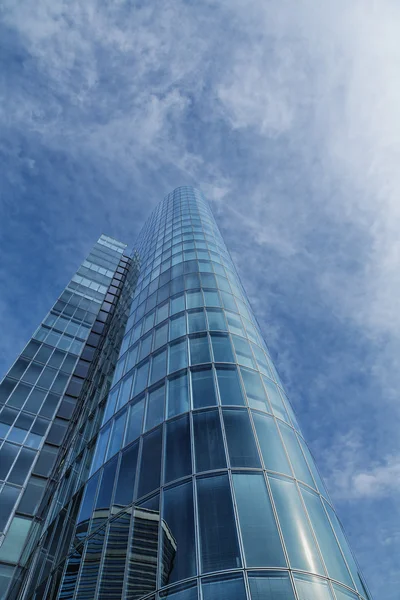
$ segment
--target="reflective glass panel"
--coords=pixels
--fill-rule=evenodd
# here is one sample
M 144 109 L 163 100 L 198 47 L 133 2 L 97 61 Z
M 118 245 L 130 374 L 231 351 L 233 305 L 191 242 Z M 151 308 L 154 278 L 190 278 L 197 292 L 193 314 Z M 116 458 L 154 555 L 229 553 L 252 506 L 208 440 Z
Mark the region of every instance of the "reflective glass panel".
M 216 410 L 212 410 L 193 414 L 194 435 L 196 467 L 197 472 L 226 468 L 226 462 L 219 412 Z
M 143 396 L 130 406 L 124 444 L 126 445 L 137 438 L 140 434 L 142 430 L 142 425 L 145 400 Z
M 164 484 L 192 473 L 191 462 L 191 449 L 190 442 L 189 419 L 187 414 L 166 424 L 165 462 L 164 479 Z
M 195 535 L 194 530 L 194 517 L 192 481 L 164 490 L 163 503 L 162 540 L 161 585 L 163 586 L 196 575 Z M 180 596 L 175 596 L 180 599 Z
M 316 577 L 304 575 L 294 575 L 295 585 L 299 599 L 300 600 L 332 600 L 332 596 L 327 581 Z
M 110 522 L 108 532 L 101 578 L 97 598 L 100 600 L 107 600 L 121 598 L 124 579 L 125 563 L 127 552 L 131 515 L 127 512 L 123 511 L 118 517 Z
M 190 338 L 189 342 L 190 344 L 190 348 L 191 364 L 194 365 L 198 364 L 203 363 L 211 362 L 210 352 L 209 348 L 208 337 L 205 333 L 204 335 L 198 335 Z
M 253 418 L 261 451 L 263 457 L 265 468 L 268 470 L 280 472 L 291 476 L 291 470 L 288 461 L 277 427 L 276 423 L 272 416 L 264 415 L 253 411 Z
M 183 340 L 170 345 L 169 350 L 169 365 L 168 372 L 171 373 L 180 369 L 184 368 L 188 366 L 188 360 L 187 343 L 186 339 Z
M 172 318 L 170 321 L 170 325 L 169 340 L 173 340 L 182 336 L 186 334 L 186 314 L 181 314 Z
M 229 335 L 224 334 L 220 334 L 212 333 L 211 336 L 211 341 L 213 350 L 214 360 L 216 362 L 235 362 Z
M 211 578 L 206 578 L 202 580 L 202 586 L 203 600 L 246 600 L 246 594 L 242 575 L 235 574 L 226 574 Z
M 162 428 L 160 427 L 149 434 L 143 437 L 143 441 L 141 461 L 140 477 L 139 482 L 138 497 L 140 497 L 159 487 L 160 483 L 161 458 L 162 440 Z
M 289 419 L 281 396 L 276 385 L 269 378 L 264 376 L 263 380 L 266 387 L 269 399 L 273 409 L 274 414 L 279 418 L 283 419 L 284 421 L 289 422 Z
M 216 404 L 216 399 L 213 373 L 211 368 L 198 370 L 191 372 L 192 380 L 193 406 L 194 409 L 208 406 Z
M 315 487 L 313 480 L 295 434 L 294 430 L 280 423 L 279 427 L 293 468 L 296 478 L 300 479 L 312 487 Z
M 245 404 L 244 398 L 241 387 L 238 373 L 236 367 L 217 367 L 216 371 L 218 383 L 220 399 L 222 405 L 236 405 L 240 406 Z
M 259 474 L 241 474 L 233 473 L 233 480 L 245 555 L 247 567 L 285 567 L 286 563 L 275 519 L 263 475 Z
M 211 477 L 197 479 L 197 489 L 200 541 L 201 564 L 202 572 L 206 572 L 234 568 L 241 566 L 232 501 L 228 477 L 226 474 Z
M 232 467 L 261 467 L 260 461 L 255 441 L 247 410 L 230 410 L 224 409 L 223 414 L 230 461 Z
M 249 572 L 249 584 L 252 600 L 294 600 L 294 594 L 288 573 L 280 571 L 272 572 Z
M 114 506 L 122 507 L 128 505 L 132 501 L 133 497 L 135 480 L 136 480 L 136 472 L 138 453 L 138 441 L 122 452 L 118 474 L 114 498 Z
M 205 315 L 203 310 L 195 310 L 197 311 L 192 311 L 188 313 L 189 333 L 194 333 L 199 331 L 203 331 L 207 329 Z
M 324 572 L 305 512 L 303 508 L 297 488 L 293 481 L 273 477 L 269 477 L 273 495 L 291 566 L 297 569 L 323 574 Z
M 263 387 L 260 374 L 257 372 L 241 368 L 241 372 L 248 400 L 249 406 L 253 408 L 268 412 L 271 412 L 264 387 Z
M 153 355 L 151 372 L 150 385 L 155 382 L 164 377 L 165 377 L 167 368 L 167 350 L 162 351 Z
M 162 422 L 164 417 L 165 386 L 162 385 L 155 389 L 151 391 L 148 395 L 147 405 L 146 420 L 146 425 L 145 430 L 147 431 L 151 429 Z
M 186 372 L 185 373 L 169 378 L 168 383 L 167 415 L 167 419 L 184 412 L 189 411 L 188 379 Z

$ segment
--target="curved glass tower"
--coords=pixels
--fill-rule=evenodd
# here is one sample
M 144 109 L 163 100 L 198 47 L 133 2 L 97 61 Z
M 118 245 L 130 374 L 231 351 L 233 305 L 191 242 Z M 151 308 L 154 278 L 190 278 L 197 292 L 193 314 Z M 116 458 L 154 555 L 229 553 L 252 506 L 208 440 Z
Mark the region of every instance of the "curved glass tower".
M 42 513 L 44 525 L 38 538 L 30 543 L 23 582 L 14 598 L 149 600 L 355 600 L 370 597 L 276 371 L 244 291 L 211 212 L 201 193 L 188 186 L 175 189 L 159 204 L 143 228 L 136 245 L 134 259 L 138 274 L 134 292 L 129 297 L 129 312 L 109 394 L 90 407 L 98 423 L 83 440 L 74 435 L 53 479 L 57 481 Z M 84 466 L 72 485 L 66 482 L 76 468 L 79 455 Z M 89 413 L 82 410 L 73 427 L 82 429 Z M 80 398 L 82 407 L 87 403 L 87 393 Z

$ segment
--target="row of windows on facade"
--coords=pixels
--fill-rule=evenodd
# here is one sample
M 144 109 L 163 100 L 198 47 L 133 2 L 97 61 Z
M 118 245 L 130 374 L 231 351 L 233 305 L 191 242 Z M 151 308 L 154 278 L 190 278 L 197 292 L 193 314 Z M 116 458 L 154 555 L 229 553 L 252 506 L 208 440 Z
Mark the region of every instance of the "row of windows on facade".
M 242 567 L 250 568 L 292 568 L 331 578 L 349 587 L 364 593 L 355 562 L 350 552 L 337 518 L 330 505 L 313 492 L 282 477 L 234 471 L 231 478 L 225 472 L 183 481 L 125 510 L 107 524 L 107 520 L 121 510 L 131 495 L 131 489 L 136 473 L 132 468 L 137 462 L 137 448 L 135 444 L 122 460 L 118 472 L 116 458 L 87 483 L 75 534 L 76 551 L 70 559 L 64 582 L 75 585 L 80 562 L 81 568 L 77 592 L 80 599 L 79 585 L 89 583 L 82 581 L 91 558 L 93 544 L 97 542 L 97 558 L 113 551 L 107 545 L 115 543 L 118 530 L 121 553 L 118 567 L 119 577 L 114 573 L 115 585 L 122 587 L 125 568 L 127 584 L 137 586 L 136 595 L 126 597 L 139 598 L 153 590 L 197 575 Z M 137 575 L 145 566 L 146 556 L 152 566 L 144 587 Z M 69 567 L 78 555 L 79 560 L 71 582 Z M 199 540 L 199 553 L 195 552 L 197 535 Z M 101 578 L 98 570 L 93 584 Z M 126 535 L 121 535 L 121 525 Z

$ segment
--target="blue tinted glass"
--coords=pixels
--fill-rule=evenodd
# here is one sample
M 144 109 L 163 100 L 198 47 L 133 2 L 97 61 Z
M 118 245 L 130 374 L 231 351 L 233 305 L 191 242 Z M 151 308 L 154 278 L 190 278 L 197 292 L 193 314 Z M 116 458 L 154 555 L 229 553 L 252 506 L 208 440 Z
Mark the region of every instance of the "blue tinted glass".
M 204 293 L 205 303 L 206 306 L 213 306 L 217 307 L 221 306 L 219 295 L 217 291 L 204 290 L 203 293 Z
M 297 439 L 302 449 L 313 477 L 321 494 L 325 495 L 325 497 L 329 497 L 328 496 L 326 489 L 321 477 L 320 476 L 316 466 L 313 458 L 309 449 L 303 440 L 297 435 Z
M 77 597 L 91 598 L 95 597 L 95 592 L 98 580 L 98 576 L 102 553 L 105 535 L 105 527 L 103 527 L 88 540 L 79 583 L 77 591 Z M 71 564 L 71 572 L 69 577 L 73 580 L 76 579 L 79 566 L 76 566 L 76 572 L 75 574 Z M 73 594 L 69 595 L 66 594 L 60 597 L 65 599 L 70 598 L 74 595 Z M 63 581 L 66 588 L 67 586 L 67 581 Z M 74 583 L 72 587 L 76 587 Z M 68 579 L 66 575 L 65 580 Z
M 126 364 L 125 365 L 124 372 L 128 372 L 131 368 L 135 366 L 137 359 L 139 346 L 137 343 L 137 345 L 130 349 L 127 354 Z
M 188 365 L 188 360 L 187 343 L 186 339 L 183 340 L 170 345 L 169 350 L 169 365 L 168 372 L 170 373 L 185 367 Z
M 236 334 L 244 336 L 244 331 L 242 323 L 240 318 L 239 315 L 230 312 L 226 312 L 226 316 L 228 324 L 229 331 L 234 334 Z
M 265 391 L 265 390 L 262 384 L 261 378 L 259 373 L 254 371 L 250 371 L 246 369 L 241 369 L 241 372 L 245 388 L 248 401 L 250 407 L 269 412 L 271 412 Z
M 147 361 L 143 364 L 137 368 L 133 395 L 137 394 L 144 390 L 147 385 L 148 374 L 149 368 L 149 361 Z
M 289 422 L 288 416 L 281 397 L 279 393 L 276 385 L 267 377 L 263 377 L 264 383 L 266 387 L 269 399 L 273 409 L 274 414 L 278 417 L 288 422 Z
M 295 434 L 292 429 L 282 424 L 279 425 L 289 458 L 292 464 L 296 478 L 300 479 L 309 485 L 315 488 L 311 475 Z
M 320 499 L 317 495 L 302 489 L 302 493 L 311 522 L 322 554 L 323 555 L 328 574 L 331 578 L 342 582 L 352 588 L 352 581 L 329 521 Z
M 187 292 L 186 296 L 187 308 L 189 309 L 201 307 L 203 306 L 203 296 L 201 290 L 197 291 Z
M 249 584 L 252 600 L 294 600 L 294 596 L 288 573 L 282 572 L 263 572 L 249 572 Z
M 246 594 L 243 579 L 241 575 L 220 575 L 222 576 L 205 579 L 202 580 L 202 586 L 203 600 L 246 600 Z
M 120 389 L 120 393 L 118 398 L 117 409 L 121 407 L 126 404 L 129 400 L 131 396 L 131 391 L 132 385 L 133 375 L 128 375 L 122 380 Z
M 158 349 L 166 343 L 168 338 L 168 323 L 165 323 L 165 324 L 161 326 L 155 330 L 154 341 L 154 350 Z
M 127 426 L 126 431 L 124 444 L 127 445 L 128 444 L 139 436 L 142 430 L 142 426 L 144 407 L 144 397 L 143 397 L 130 406 Z
M 224 308 L 230 311 L 232 311 L 237 312 L 237 308 L 233 295 L 224 291 L 221 291 L 220 293 L 222 300 Z M 238 331 L 234 331 L 234 333 L 238 333 Z
M 207 319 L 208 317 L 209 330 L 219 330 L 226 331 L 227 327 L 223 311 L 216 309 L 207 309 Z
M 185 476 L 192 472 L 191 461 L 190 433 L 189 428 L 189 418 L 187 414 L 167 423 L 166 428 L 165 460 L 164 483 L 167 483 Z
M 234 487 L 245 554 L 246 563 L 248 567 L 285 567 L 286 563 L 275 519 L 263 475 L 253 474 L 233 474 Z
M 163 506 L 163 522 L 165 526 L 162 530 L 162 546 L 163 556 L 161 564 L 161 582 L 162 586 L 196 575 L 196 567 L 195 544 L 193 498 L 192 481 L 164 491 Z M 183 595 L 175 594 L 166 596 L 179 600 L 197 598 L 197 588 L 191 588 L 190 593 L 187 589 Z
M 164 408 L 165 388 L 164 384 L 156 389 L 151 391 L 148 396 L 146 418 L 146 425 L 145 430 L 147 431 L 151 429 L 163 421 L 164 415 Z
M 213 374 L 212 369 L 204 369 L 191 372 L 192 378 L 193 408 L 200 408 L 217 404 L 216 403 L 216 399 Z
M 235 362 L 234 358 L 231 344 L 229 336 L 224 334 L 220 334 L 212 333 L 211 337 L 214 359 L 215 362 Z
M 117 452 L 118 452 L 121 447 L 124 433 L 127 410 L 124 410 L 122 414 L 121 414 L 115 419 L 111 435 L 107 453 L 107 460 Z
M 193 311 L 188 313 L 189 333 L 194 333 L 199 331 L 203 331 L 207 329 L 206 323 L 205 314 L 203 310 Z
M 217 377 L 220 396 L 221 404 L 224 405 L 243 405 L 245 404 L 237 370 L 235 367 L 230 368 L 228 367 L 217 367 Z
M 131 516 L 128 512 L 123 511 L 119 516 L 110 522 L 107 539 L 107 543 L 103 561 L 100 585 L 97 595 L 99 600 L 103 600 L 121 597 L 124 580 L 125 563 L 127 551 Z M 80 594 L 79 598 L 83 598 L 83 594 Z
M 208 337 L 205 333 L 204 335 L 198 335 L 194 337 L 191 337 L 189 341 L 190 345 L 190 356 L 191 364 L 194 365 L 202 363 L 206 363 L 211 361 L 208 339 Z
M 109 424 L 100 432 L 97 443 L 93 463 L 91 469 L 91 473 L 93 473 L 103 464 L 106 450 L 107 448 L 111 425 Z
M 185 300 L 183 292 L 182 294 L 179 294 L 171 299 L 170 301 L 171 305 L 171 315 L 175 314 L 184 310 L 185 308 Z
M 157 354 L 153 355 L 150 381 L 150 385 L 155 382 L 164 377 L 165 377 L 167 368 L 167 351 L 163 350 Z
M 184 373 L 169 379 L 168 384 L 167 416 L 167 418 L 170 418 L 184 412 L 189 410 L 188 382 L 186 373 Z
M 121 507 L 128 505 L 133 499 L 134 487 L 136 476 L 136 470 L 138 454 L 138 441 L 122 452 L 113 504 L 114 506 Z
M 324 572 L 304 510 L 296 485 L 292 481 L 273 477 L 269 477 L 273 495 L 290 563 L 292 568 L 324 574 Z
M 229 482 L 227 474 L 197 479 L 198 514 L 199 518 L 200 548 L 201 566 L 202 572 L 207 572 L 240 567 L 241 563 L 240 558 Z
M 198 594 L 197 587 L 196 583 L 192 583 L 188 584 L 182 584 L 168 589 L 159 593 L 159 598 L 167 598 L 170 600 L 198 600 Z
M 171 318 L 170 323 L 170 329 L 169 340 L 173 340 L 182 336 L 186 334 L 186 318 L 185 314 L 181 314 L 176 317 Z
M 236 353 L 238 363 L 248 367 L 255 368 L 255 362 L 251 350 L 249 342 L 246 340 L 237 336 L 233 335 L 232 338 Z
M 359 600 L 358 596 L 354 593 L 336 584 L 333 584 L 334 592 L 335 590 L 335 595 L 337 600 Z
M 332 596 L 327 581 L 315 577 L 304 575 L 295 575 L 294 578 L 297 592 L 299 600 L 332 600 Z
M 254 437 L 247 410 L 228 410 L 224 409 L 223 414 L 230 461 L 232 467 L 261 467 L 260 461 Z
M 162 305 L 157 308 L 156 317 L 156 322 L 157 324 L 165 320 L 168 316 L 168 312 L 169 305 L 167 301 L 166 303 Z
M 160 483 L 161 458 L 162 442 L 162 428 L 160 427 L 144 437 L 143 441 L 141 461 L 140 476 L 138 492 L 138 498 L 159 487 Z
M 152 332 L 142 339 L 140 347 L 139 359 L 138 360 L 140 361 L 147 356 L 148 356 L 151 350 L 152 342 Z
M 292 475 L 286 454 L 277 428 L 276 423 L 272 417 L 253 412 L 253 418 L 264 462 L 265 468 L 269 470 L 283 473 L 291 476 Z
M 196 472 L 206 471 L 216 469 L 226 468 L 226 461 L 219 413 L 217 410 L 193 413 L 194 436 L 196 467 Z

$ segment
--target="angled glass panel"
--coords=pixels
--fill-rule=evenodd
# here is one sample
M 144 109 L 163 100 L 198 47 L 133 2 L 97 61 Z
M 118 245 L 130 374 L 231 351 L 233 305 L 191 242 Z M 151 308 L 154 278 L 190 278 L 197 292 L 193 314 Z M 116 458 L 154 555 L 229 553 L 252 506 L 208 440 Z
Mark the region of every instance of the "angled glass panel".
M 331 578 L 342 582 L 352 588 L 352 581 L 341 552 L 337 541 L 319 496 L 302 488 L 301 491 L 311 521 L 328 573 Z
M 318 489 L 323 496 L 324 494 L 326 498 L 329 498 L 326 488 L 322 479 L 315 464 L 314 460 L 308 447 L 301 437 L 297 435 L 297 439 L 302 449 L 306 459 L 313 478 L 317 485 Z
M 237 362 L 241 365 L 252 368 L 256 368 L 255 362 L 253 356 L 249 342 L 246 339 L 233 335 L 232 338 L 236 353 L 237 358 Z
M 209 309 L 208 307 L 207 311 L 208 326 L 209 330 L 227 331 L 227 326 L 223 310 L 215 309 Z
M 100 566 L 104 542 L 105 536 L 105 527 L 103 527 L 93 535 L 87 542 L 77 592 L 77 598 L 87 600 L 95 598 L 95 593 L 97 585 Z M 64 599 L 70 596 L 63 596 Z
M 253 408 L 268 412 L 272 412 L 271 411 L 264 388 L 262 384 L 261 378 L 259 373 L 255 371 L 252 371 L 242 368 L 241 373 L 248 400 L 249 406 Z
M 211 362 L 210 352 L 208 338 L 207 334 L 199 334 L 194 336 L 189 339 L 190 349 L 190 360 L 192 365 Z
M 168 379 L 167 405 L 167 419 L 189 410 L 188 378 L 186 372 L 175 376 Z
M 253 411 L 253 419 L 265 467 L 268 470 L 279 472 L 291 476 L 292 474 L 280 435 L 279 435 L 276 423 L 272 416 L 264 415 Z
M 107 452 L 107 460 L 113 456 L 121 447 L 124 434 L 126 418 L 127 414 L 127 410 L 124 410 L 114 421 L 111 434 Z
M 136 442 L 122 452 L 117 479 L 114 498 L 113 505 L 121 508 L 130 504 L 133 500 L 134 488 L 136 477 L 136 473 L 138 453 L 138 442 Z
M 218 410 L 212 410 L 208 411 L 204 411 L 193 414 L 194 436 L 196 467 L 197 472 L 226 468 L 226 461 L 220 419 Z
M 97 473 L 90 479 L 86 485 L 77 521 L 76 537 L 81 541 L 86 535 L 90 519 L 93 511 L 94 504 L 97 488 L 100 476 L 100 472 Z
M 150 385 L 162 378 L 165 377 L 167 369 L 167 350 L 163 350 L 153 355 L 151 367 Z
M 233 334 L 244 336 L 244 329 L 239 315 L 226 311 L 226 316 L 228 324 L 229 331 Z
M 150 354 L 152 345 L 152 332 L 150 332 L 147 336 L 143 337 L 140 346 L 139 358 L 137 359 L 140 361 L 145 358 Z
M 170 341 L 181 337 L 186 334 L 186 317 L 185 313 L 184 313 L 171 318 L 170 322 L 169 339 Z
M 192 383 L 193 405 L 193 409 L 216 405 L 216 398 L 213 373 L 212 368 L 206 368 L 191 372 Z
M 250 467 L 261 468 L 259 456 L 247 410 L 235 410 L 223 409 L 223 417 L 231 467 Z
M 267 572 L 263 571 L 258 572 L 250 572 L 248 573 L 251 596 L 252 600 L 294 600 L 294 595 L 288 572 L 278 571 L 271 571 Z
M 335 592 L 336 600 L 359 600 L 359 597 L 354 593 L 349 590 L 344 588 L 341 586 L 337 584 L 333 584 L 334 592 Z
M 198 593 L 196 581 L 187 583 L 175 586 L 159 593 L 159 597 L 163 599 L 167 598 L 170 600 L 198 600 Z
M 178 418 L 168 422 L 166 426 L 165 459 L 164 478 L 164 484 L 174 480 L 188 475 L 192 473 L 191 460 L 190 431 L 189 426 L 189 416 L 186 414 Z
M 185 308 L 185 297 L 183 293 L 181 293 L 176 296 L 172 297 L 170 301 L 170 314 L 173 315 L 178 313 L 184 310 Z
M 289 423 L 289 419 L 281 396 L 275 383 L 272 382 L 269 378 L 264 376 L 263 379 L 274 414 L 279 418 Z
M 133 393 L 134 396 L 138 394 L 144 390 L 147 385 L 148 376 L 149 368 L 149 360 L 148 360 L 136 369 L 136 376 L 134 384 Z
M 138 399 L 130 406 L 125 435 L 124 445 L 128 444 L 139 436 L 142 431 L 142 426 L 144 409 L 145 399 L 144 397 Z
M 197 487 L 200 545 L 201 568 L 203 573 L 233 568 L 237 568 L 241 566 L 234 514 L 228 476 L 224 475 L 197 479 Z
M 162 439 L 162 427 L 160 427 L 143 437 L 142 453 L 138 494 L 139 498 L 147 494 L 153 490 L 159 487 L 160 483 L 161 461 Z
M 312 487 L 316 487 L 315 486 L 303 454 L 300 447 L 294 430 L 282 424 L 279 425 L 279 426 L 287 452 L 293 468 L 296 478 L 300 479 Z
M 216 577 L 208 578 L 204 578 L 202 581 L 202 588 L 203 600 L 247 600 L 242 574 L 223 574 Z
M 332 600 L 332 595 L 327 581 L 316 577 L 298 574 L 300 575 L 294 575 L 295 585 L 299 600 Z
M 213 333 L 211 336 L 211 341 L 213 350 L 214 362 L 224 362 L 233 363 L 235 362 L 233 354 L 232 347 L 229 335 L 224 334 Z
M 151 429 L 162 422 L 164 418 L 165 390 L 164 384 L 149 392 L 147 402 L 146 423 L 145 432 Z
M 78 574 L 81 561 L 82 557 L 82 545 L 70 555 L 67 561 L 66 567 L 63 579 L 60 587 L 59 600 L 70 600 L 73 598 Z M 82 595 L 81 597 L 85 599 L 93 598 L 93 596 L 88 596 Z M 101 557 L 101 551 L 100 554 Z
M 233 473 L 233 479 L 236 499 L 247 567 L 285 567 L 286 563 L 273 511 L 267 490 L 263 474 L 243 474 Z
M 192 481 L 175 487 L 166 489 L 163 496 L 163 516 L 161 524 L 162 532 L 161 586 L 163 586 L 196 575 L 196 563 L 193 498 Z M 181 595 L 175 597 L 180 599 Z
M 199 291 L 195 291 L 187 292 L 186 295 L 187 308 L 189 309 L 202 307 L 204 303 L 203 300 L 203 296 L 201 290 L 197 290 Z
M 269 476 L 269 479 L 277 512 L 290 562 L 292 568 L 308 571 L 320 574 L 324 574 L 324 570 L 319 556 L 303 506 L 301 502 L 298 490 L 294 482 L 289 480 Z
M 218 366 L 216 370 L 217 376 L 220 399 L 222 405 L 232 405 L 243 406 L 245 402 L 238 373 L 236 367 L 222 367 Z
M 188 366 L 188 357 L 187 342 L 186 338 L 170 345 L 169 350 L 169 363 L 168 372 L 171 373 L 175 371 L 179 370 Z
M 92 531 L 104 523 L 106 519 L 110 516 L 111 500 L 112 498 L 116 471 L 118 463 L 118 457 L 116 456 L 107 463 L 104 468 L 101 479 L 91 523 L 90 526 L 90 533 Z
M 189 333 L 195 333 L 201 331 L 205 331 L 207 328 L 204 310 L 202 309 L 200 310 L 190 311 L 188 314 Z

